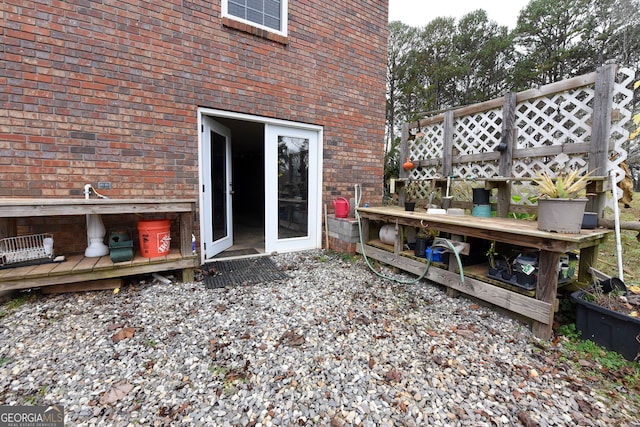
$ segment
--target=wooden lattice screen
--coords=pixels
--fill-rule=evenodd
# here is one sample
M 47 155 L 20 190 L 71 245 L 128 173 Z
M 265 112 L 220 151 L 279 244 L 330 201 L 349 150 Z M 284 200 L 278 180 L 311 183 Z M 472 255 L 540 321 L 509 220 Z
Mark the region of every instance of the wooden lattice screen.
M 618 165 L 628 157 L 624 145 L 629 135 L 627 128 L 631 120 L 632 112 L 634 70 L 607 65 L 592 73 L 518 93 L 511 93 L 496 99 L 444 112 L 403 126 L 401 152 L 401 164 L 408 156 L 417 167 L 408 172 L 401 170 L 401 177 L 422 182 L 421 196 L 426 199 L 434 188 L 433 179 L 452 177 L 451 191 L 456 200 L 471 202 L 471 188 L 481 186 L 486 179 L 510 178 L 510 204 L 514 211 L 535 203 L 532 197 L 535 193 L 530 184 L 537 171 L 546 171 L 554 176 L 569 169 L 577 169 L 583 172 L 595 170 L 594 175 L 606 177 L 614 169 L 620 171 L 619 180 L 624 176 Z M 604 201 L 598 201 L 599 207 L 603 207 Z

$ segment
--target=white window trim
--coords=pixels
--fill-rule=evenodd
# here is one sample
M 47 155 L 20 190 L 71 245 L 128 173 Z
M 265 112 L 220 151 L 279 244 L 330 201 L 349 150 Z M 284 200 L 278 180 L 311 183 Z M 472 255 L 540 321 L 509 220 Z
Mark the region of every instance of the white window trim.
M 238 21 L 257 28 L 263 29 L 270 32 L 281 35 L 286 37 L 288 29 L 288 0 L 281 0 L 281 30 L 279 31 L 273 28 L 269 27 L 244 19 L 235 16 L 228 13 L 228 0 L 221 0 L 222 10 L 222 17 L 225 17 L 231 20 Z

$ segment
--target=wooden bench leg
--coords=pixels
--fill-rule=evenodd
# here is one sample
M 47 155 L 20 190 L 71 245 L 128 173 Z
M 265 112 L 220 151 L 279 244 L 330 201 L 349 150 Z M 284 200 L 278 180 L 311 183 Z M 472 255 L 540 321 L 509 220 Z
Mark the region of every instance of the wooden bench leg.
M 557 293 L 557 287 L 559 267 L 559 263 L 561 254 L 557 252 L 543 251 L 540 252 L 538 281 L 536 291 L 536 299 L 549 303 L 553 308 L 555 305 L 555 301 Z M 534 336 L 548 341 L 552 335 L 552 331 L 554 312 L 552 307 L 547 324 L 536 321 L 533 322 L 532 329 Z
M 195 281 L 194 268 L 184 268 L 186 269 L 182 269 L 182 282 L 189 283 L 191 283 Z
M 598 246 L 592 246 L 590 247 L 582 248 L 580 251 L 578 271 L 578 281 L 581 283 L 591 283 L 593 280 L 590 270 L 591 267 L 596 267 L 597 260 L 598 254 Z

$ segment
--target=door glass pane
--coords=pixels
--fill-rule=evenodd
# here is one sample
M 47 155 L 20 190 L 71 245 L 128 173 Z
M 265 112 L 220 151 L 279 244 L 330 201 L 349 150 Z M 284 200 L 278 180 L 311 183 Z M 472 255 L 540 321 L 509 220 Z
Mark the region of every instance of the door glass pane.
M 213 240 L 216 241 L 227 236 L 227 203 L 226 162 L 226 137 L 211 130 L 211 179 L 213 190 L 211 193 L 212 201 L 212 220 Z
M 309 160 L 309 139 L 296 137 L 278 136 L 278 214 L 279 218 L 278 239 L 308 236 L 308 206 L 309 178 L 308 174 Z

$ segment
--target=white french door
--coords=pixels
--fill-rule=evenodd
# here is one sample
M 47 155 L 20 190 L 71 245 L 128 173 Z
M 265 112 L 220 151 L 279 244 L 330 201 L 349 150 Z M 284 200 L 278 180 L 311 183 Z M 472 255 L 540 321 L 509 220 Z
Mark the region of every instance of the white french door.
M 208 116 L 202 116 L 202 193 L 201 199 L 203 207 L 202 216 L 203 223 L 201 227 L 205 258 L 213 257 L 233 245 L 233 224 L 231 168 L 231 131 Z
M 314 130 L 283 126 L 266 123 L 265 128 L 265 192 L 265 251 L 270 252 L 275 251 L 284 252 L 317 248 L 321 233 L 319 219 L 321 215 L 319 203 L 320 183 L 320 161 L 319 132 Z

